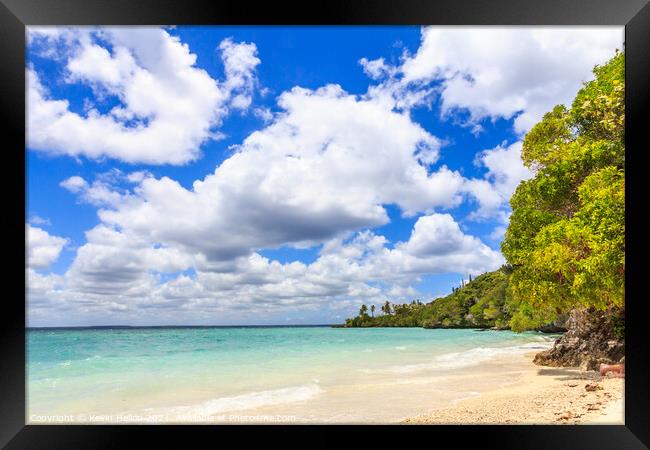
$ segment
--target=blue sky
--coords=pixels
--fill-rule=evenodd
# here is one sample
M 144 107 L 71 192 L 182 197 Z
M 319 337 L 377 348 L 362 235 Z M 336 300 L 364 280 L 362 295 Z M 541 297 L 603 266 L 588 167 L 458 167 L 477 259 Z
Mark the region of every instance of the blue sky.
M 507 221 L 509 196 L 519 182 L 533 174 L 519 160 L 521 141 L 528 129 L 556 103 L 569 103 L 595 64 L 606 62 L 622 44 L 622 28 L 605 28 L 237 27 L 175 27 L 171 28 L 33 28 L 28 32 L 27 75 L 27 173 L 28 315 L 30 325 L 336 323 L 355 313 L 360 304 L 432 299 L 449 292 L 463 278 L 497 268 L 503 261 L 498 247 Z

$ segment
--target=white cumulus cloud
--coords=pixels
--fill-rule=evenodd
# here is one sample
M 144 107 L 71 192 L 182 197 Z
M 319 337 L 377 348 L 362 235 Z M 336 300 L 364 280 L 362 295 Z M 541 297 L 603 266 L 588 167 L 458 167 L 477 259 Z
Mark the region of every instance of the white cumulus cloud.
M 288 245 L 301 246 L 318 244 L 346 232 L 386 224 L 388 218 L 383 204 L 398 204 L 407 215 L 455 206 L 462 201 L 463 176 L 443 166 L 434 171 L 428 168 L 437 159 L 439 141 L 405 115 L 386 109 L 378 102 L 360 99 L 346 93 L 339 86 L 328 86 L 315 91 L 296 88 L 281 95 L 278 102 L 284 111 L 271 125 L 250 135 L 212 174 L 194 182 L 190 190 L 169 177 L 143 179 L 131 193 L 110 192 L 105 183 L 96 182 L 80 191 L 82 198 L 92 203 L 105 205 L 99 213 L 102 222 L 152 242 L 164 242 L 201 255 L 208 261 L 225 261 L 248 254 L 257 249 Z
M 227 40 L 220 45 L 225 66 L 225 80 L 218 81 L 196 65 L 196 55 L 177 37 L 160 28 L 150 27 L 109 27 L 100 29 L 78 28 L 67 29 L 29 28 L 30 43 L 54 50 L 45 54 L 64 65 L 65 81 L 69 83 L 82 83 L 93 88 L 95 98 L 84 113 L 72 111 L 68 100 L 53 98 L 33 67 L 27 69 L 27 136 L 29 149 L 56 155 L 83 156 L 93 159 L 108 157 L 131 163 L 162 164 L 185 164 L 200 157 L 200 144 L 219 136 L 217 129 L 230 108 L 245 109 L 250 105 L 255 78 L 254 71 L 259 62 L 255 45 Z M 118 98 L 120 104 L 107 112 L 101 112 L 96 102 L 107 96 Z
M 46 231 L 38 227 L 27 224 L 25 225 L 27 254 L 27 263 L 28 267 L 36 269 L 47 269 L 51 264 L 57 260 L 64 246 L 68 243 L 68 239 L 57 236 L 51 235 Z
M 349 308 L 361 302 L 376 302 L 379 298 L 404 299 L 406 295 L 421 296 L 411 285 L 425 275 L 455 271 L 474 274 L 497 268 L 503 261 L 501 255 L 472 236 L 464 234 L 449 214 L 432 214 L 419 218 L 408 241 L 396 243 L 391 249 L 386 238 L 367 230 L 357 233 L 348 240 L 337 238 L 328 241 L 315 261 L 309 264 L 297 261 L 282 263 L 265 258 L 256 252 L 234 259 L 230 265 L 219 270 L 201 270 L 201 264 L 193 255 L 168 246 L 154 246 L 103 225 L 98 226 L 87 233 L 87 243 L 79 248 L 75 261 L 63 276 L 30 273 L 30 304 L 36 317 L 57 304 L 56 310 L 84 311 L 89 314 L 122 314 L 133 319 L 153 308 L 160 314 L 212 314 L 212 322 L 234 311 L 245 310 L 250 314 L 329 308 Z M 191 268 L 194 273 L 179 273 Z M 162 274 L 174 274 L 164 278 Z
M 531 178 L 534 174 L 531 170 L 524 166 L 521 156 L 522 141 L 518 141 L 510 145 L 500 145 L 492 149 L 484 150 L 476 155 L 475 164 L 484 167 L 488 170 L 483 179 L 471 179 L 466 181 L 465 188 L 479 203 L 479 209 L 472 213 L 471 217 L 480 219 L 500 216 L 507 224 L 507 217 L 504 210 L 508 203 L 510 198 L 521 181 Z
M 525 132 L 556 104 L 571 102 L 582 82 L 591 79 L 593 66 L 605 62 L 614 55 L 615 49 L 622 50 L 624 30 L 620 27 L 427 27 L 422 30 L 421 44 L 414 56 L 406 58 L 401 67 L 404 82 L 419 84 L 441 79 L 442 114 L 448 113 L 456 109 L 469 110 L 471 122 L 487 118 L 510 118 L 519 113 L 514 122 L 515 131 Z

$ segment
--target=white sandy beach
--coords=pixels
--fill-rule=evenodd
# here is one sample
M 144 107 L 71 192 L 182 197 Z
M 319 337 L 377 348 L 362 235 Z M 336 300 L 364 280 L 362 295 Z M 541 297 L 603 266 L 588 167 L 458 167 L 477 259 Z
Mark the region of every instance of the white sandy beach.
M 550 368 L 537 366 L 532 363 L 533 354 L 527 354 L 521 364 L 528 367 L 520 380 L 511 385 L 484 393 L 479 397 L 462 400 L 452 407 L 437 409 L 427 414 L 406 419 L 403 423 L 416 424 L 465 424 L 469 423 L 496 424 L 624 424 L 624 379 L 603 377 L 594 372 L 583 372 L 575 368 Z

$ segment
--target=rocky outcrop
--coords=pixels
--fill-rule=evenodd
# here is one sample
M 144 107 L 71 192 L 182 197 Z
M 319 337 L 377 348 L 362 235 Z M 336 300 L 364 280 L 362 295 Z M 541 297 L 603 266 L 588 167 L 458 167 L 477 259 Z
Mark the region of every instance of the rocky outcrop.
M 622 334 L 622 328 L 624 321 L 624 311 L 620 309 L 612 309 L 605 311 L 598 311 L 593 308 L 587 309 L 576 309 L 571 312 L 567 321 L 566 326 L 568 331 L 555 341 L 554 345 L 551 349 L 538 353 L 534 359 L 534 363 L 539 365 L 561 367 L 579 367 L 584 370 L 598 370 L 599 363 L 614 364 L 624 361 L 625 346 Z

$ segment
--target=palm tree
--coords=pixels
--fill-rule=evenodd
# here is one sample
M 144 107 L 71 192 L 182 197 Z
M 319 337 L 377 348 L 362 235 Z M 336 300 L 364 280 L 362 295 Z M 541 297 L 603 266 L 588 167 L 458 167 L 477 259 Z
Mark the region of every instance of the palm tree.
M 367 311 L 368 309 L 366 305 L 364 303 L 360 308 L 360 316 L 364 316 L 367 315 Z
M 386 301 L 384 305 L 382 306 L 382 310 L 386 315 L 390 315 L 391 313 L 391 306 L 389 301 Z
M 370 307 L 372 317 L 374 317 L 374 313 L 376 308 L 374 304 Z

